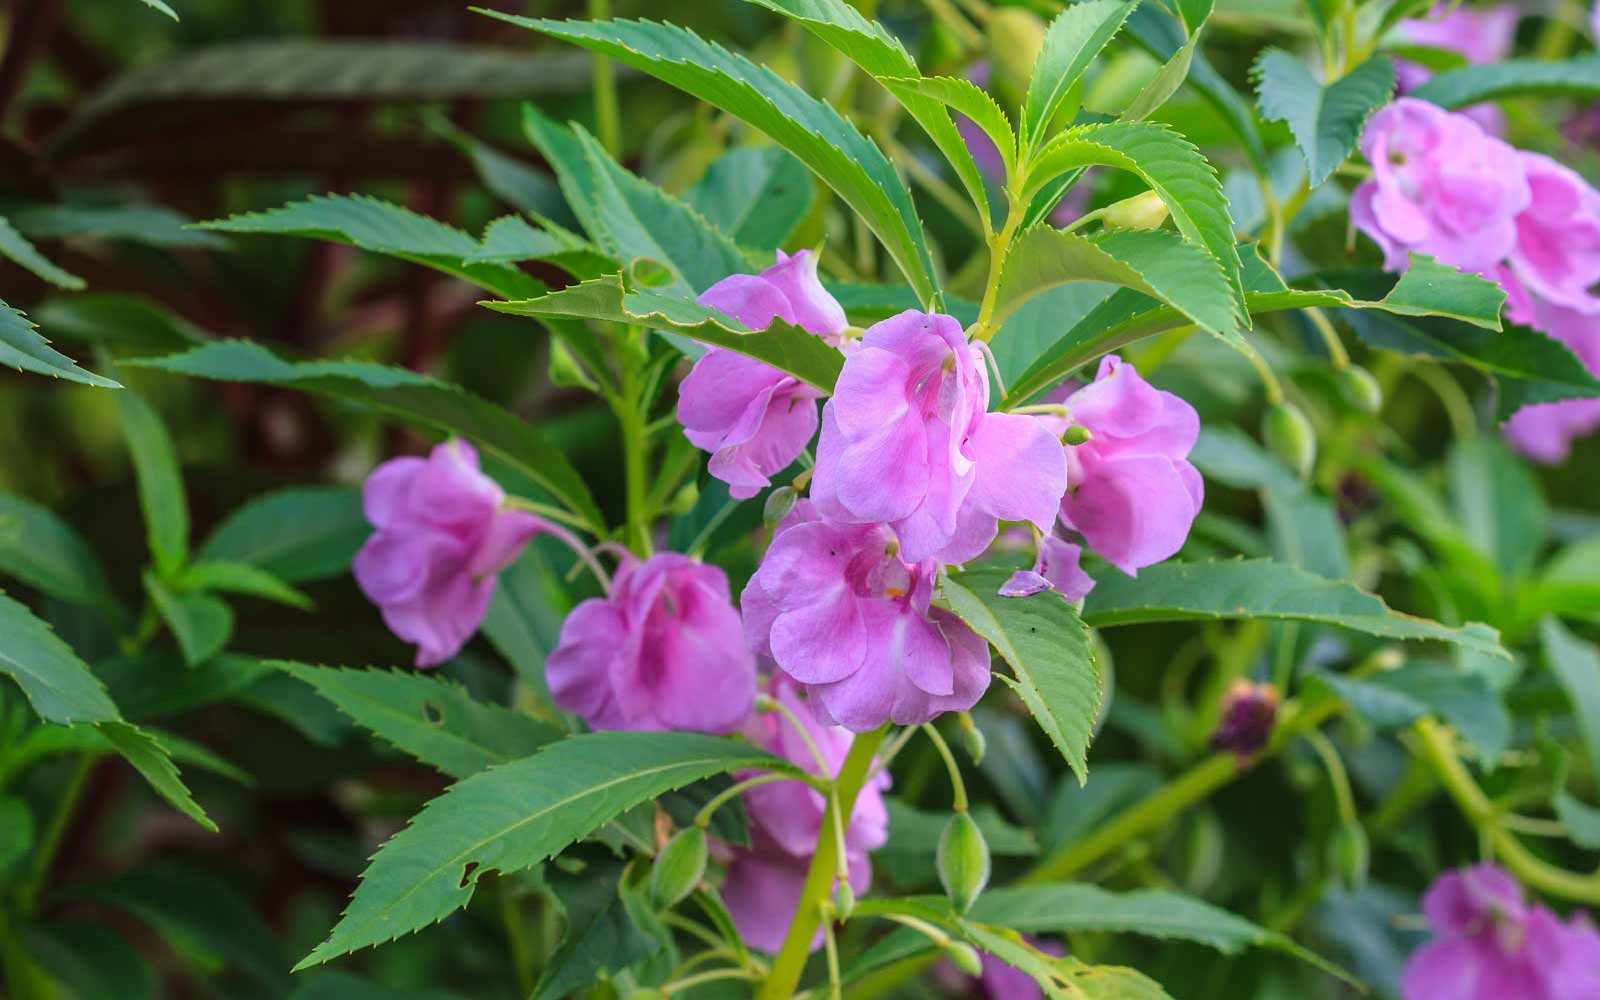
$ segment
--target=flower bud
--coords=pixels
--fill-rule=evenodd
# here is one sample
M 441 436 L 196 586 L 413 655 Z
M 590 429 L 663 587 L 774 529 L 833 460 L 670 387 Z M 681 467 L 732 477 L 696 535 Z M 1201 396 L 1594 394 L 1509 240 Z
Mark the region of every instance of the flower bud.
M 983 973 L 981 958 L 973 947 L 963 942 L 955 941 L 950 941 L 944 947 L 945 954 L 956 968 L 967 975 L 979 978 Z
M 599 392 L 599 387 L 582 364 L 573 354 L 561 338 L 552 336 L 549 340 L 549 378 L 553 385 L 569 388 L 582 388 L 594 392 Z
M 1269 450 L 1302 478 L 1308 477 L 1314 464 L 1316 453 L 1316 441 L 1313 429 L 1305 414 L 1295 405 L 1286 401 L 1280 401 L 1266 409 L 1263 422 L 1263 438 Z
M 838 920 L 845 921 L 849 919 L 853 913 L 856 903 L 856 899 L 854 891 L 848 882 L 842 880 L 837 883 L 834 895 L 833 907 Z
M 669 909 L 687 897 L 700 882 L 707 868 L 708 850 L 705 830 L 698 826 L 692 825 L 680 831 L 670 839 L 656 858 L 650 876 L 649 890 L 652 903 L 659 909 Z
M 962 740 L 964 749 L 974 765 L 981 764 L 986 751 L 986 739 L 982 731 L 975 726 L 971 726 L 964 729 L 962 733 Z
M 1375 415 L 1380 411 L 1383 401 L 1382 389 L 1370 371 L 1358 365 L 1350 365 L 1338 373 L 1338 383 L 1340 394 L 1349 405 L 1362 412 Z
M 1341 823 L 1330 844 L 1330 866 L 1351 890 L 1358 889 L 1365 884 L 1370 860 L 1370 847 L 1365 831 L 1359 821 L 1352 819 Z
M 966 913 L 984 889 L 990 876 L 991 864 L 989 850 L 980 829 L 968 813 L 963 811 L 954 814 L 942 833 L 937 851 L 937 870 L 942 885 L 957 913 Z
M 796 503 L 799 497 L 797 490 L 791 486 L 780 486 L 770 492 L 764 506 L 763 518 L 767 526 L 776 525 L 788 515 Z
M 1256 684 L 1241 679 L 1234 682 L 1223 699 L 1221 718 L 1209 741 L 1213 749 L 1231 751 L 1243 761 L 1247 761 L 1265 748 L 1268 743 L 1275 723 L 1279 700 L 1276 690 L 1270 683 Z
M 1091 440 L 1093 435 L 1089 428 L 1079 425 L 1073 425 L 1068 427 L 1062 436 L 1063 443 L 1067 445 L 1081 445 Z
M 1168 205 L 1156 192 L 1147 190 L 1141 194 L 1125 199 L 1107 207 L 1102 214 L 1102 221 L 1105 228 L 1111 230 L 1152 230 L 1160 228 L 1166 221 L 1168 214 Z
M 987 27 L 988 45 L 993 85 L 1003 98 L 1010 103 L 1019 103 L 1026 93 L 1038 55 L 1042 49 L 1047 28 L 1038 16 L 1020 7 L 1011 6 L 995 9 L 989 19 Z

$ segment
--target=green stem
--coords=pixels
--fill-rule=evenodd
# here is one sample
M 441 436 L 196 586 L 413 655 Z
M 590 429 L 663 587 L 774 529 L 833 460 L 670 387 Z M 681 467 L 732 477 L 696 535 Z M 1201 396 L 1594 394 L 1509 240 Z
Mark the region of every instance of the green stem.
M 616 400 L 616 414 L 621 426 L 623 449 L 627 547 L 641 558 L 648 558 L 653 551 L 649 531 L 650 513 L 648 509 L 648 440 L 643 411 L 645 404 L 641 388 L 631 372 L 624 380 L 623 394 Z
M 537 984 L 535 959 L 524 931 L 521 914 L 516 900 L 505 881 L 501 880 L 497 886 L 500 898 L 500 913 L 506 936 L 512 964 L 520 993 L 531 996 Z
M 825 815 L 819 829 L 817 845 L 793 920 L 768 975 L 757 994 L 757 1000 L 791 1000 L 810 952 L 811 943 L 822 919 L 822 907 L 831 894 L 837 866 L 837 842 L 832 832 L 832 815 Z M 886 726 L 872 732 L 857 735 L 835 781 L 837 807 L 843 815 L 850 815 L 876 752 L 887 732 Z M 830 802 L 829 813 L 835 807 Z
M 39 893 L 42 889 L 86 785 L 96 757 L 88 752 L 78 755 L 72 766 L 72 770 L 55 810 L 35 851 L 29 878 L 20 894 L 21 910 L 26 914 L 34 911 Z
M 614 70 L 610 58 L 595 56 L 593 66 L 594 107 L 598 137 L 605 150 L 614 156 L 618 153 L 620 142 L 619 112 Z M 610 20 L 610 0 L 589 0 L 588 13 L 590 21 Z
M 968 800 L 963 779 L 958 765 L 948 745 L 942 736 L 932 724 L 924 724 L 922 728 L 937 750 L 945 765 L 951 781 L 954 811 L 965 813 L 968 809 Z
M 993 318 L 997 303 L 998 290 L 1003 266 L 1011 244 L 1026 212 L 1026 205 L 1019 197 L 1009 197 L 1006 221 L 1000 232 L 991 239 L 989 269 L 978 319 L 968 332 L 970 339 L 983 342 L 990 340 L 999 329 Z

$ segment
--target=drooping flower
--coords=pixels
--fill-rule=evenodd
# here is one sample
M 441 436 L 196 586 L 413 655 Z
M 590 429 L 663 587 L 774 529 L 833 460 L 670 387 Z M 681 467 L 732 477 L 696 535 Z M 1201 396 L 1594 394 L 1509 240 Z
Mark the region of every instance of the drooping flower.
M 452 439 L 435 447 L 427 458 L 400 457 L 382 463 L 368 476 L 362 495 L 364 515 L 376 530 L 354 557 L 353 573 L 364 594 L 380 608 L 386 624 L 399 638 L 417 645 L 416 666 L 429 667 L 452 658 L 481 625 L 495 590 L 498 573 L 514 560 L 529 540 L 552 526 L 534 514 L 505 507 L 505 494 L 495 482 L 480 471 L 476 451 L 466 442 Z
M 1489 273 L 1512 252 L 1517 240 L 1516 217 L 1529 205 L 1531 194 L 1517 150 L 1489 136 L 1470 118 L 1415 99 L 1401 98 L 1372 116 L 1363 133 L 1360 148 L 1372 166 L 1373 176 L 1355 189 L 1350 206 L 1351 221 L 1384 249 L 1386 270 L 1404 271 L 1411 251 L 1432 256 L 1450 266 L 1476 273 Z
M 1033 416 L 988 412 L 989 386 L 978 346 L 968 343 L 960 325 L 953 317 L 911 310 L 868 328 L 858 348 L 847 359 L 824 413 L 811 494 L 822 516 L 848 524 L 889 524 L 907 562 L 961 563 L 980 555 L 995 536 L 999 520 L 1026 520 L 1047 531 L 1065 486 L 1065 465 L 1057 439 Z
M 731 497 L 746 500 L 770 484 L 770 476 L 787 467 L 814 437 L 818 421 L 816 401 L 824 395 L 819 390 L 771 366 L 733 351 L 714 347 L 697 361 L 679 388 L 678 417 L 690 442 L 711 454 L 709 473 L 729 484 Z M 836 344 L 848 323 L 842 308 L 818 281 L 816 259 L 810 250 L 800 250 L 791 256 L 779 251 L 777 263 L 757 275 L 735 274 L 716 283 L 697 299 L 698 304 L 719 310 L 753 329 L 765 329 L 776 317 Z
M 758 949 L 777 952 L 799 904 L 808 867 L 820 833 L 826 804 L 822 795 L 801 781 L 780 781 L 753 787 L 743 794 L 750 821 L 751 847 L 735 849 L 722 894 L 742 939 Z M 887 842 L 888 816 L 882 793 L 888 786 L 888 772 L 881 772 L 860 790 L 843 837 L 851 887 L 859 894 L 870 888 L 871 868 L 868 852 Z M 851 733 L 818 721 L 794 681 L 776 674 L 769 683 L 770 694 L 799 719 L 833 775 L 837 774 L 850 748 Z M 755 719 L 751 736 L 758 745 L 812 773 L 818 773 L 818 765 L 805 741 L 785 717 L 772 712 Z M 821 944 L 821 931 L 810 945 L 814 949 Z
M 1591 314 L 1600 313 L 1600 299 L 1589 290 L 1600 281 L 1600 193 L 1575 172 L 1542 154 L 1519 152 L 1531 194 L 1530 204 L 1515 218 L 1516 241 L 1508 256 L 1511 317 L 1521 322 L 1536 322 L 1534 301 Z
M 1398 34 L 1409 43 L 1458 53 L 1472 64 L 1488 64 L 1501 61 L 1511 53 L 1521 12 L 1510 3 L 1476 7 L 1442 0 L 1434 5 L 1425 19 L 1405 19 L 1397 27 Z M 1433 71 L 1416 62 L 1401 59 L 1396 61 L 1396 74 L 1401 94 L 1410 93 L 1432 78 Z M 1495 104 L 1480 104 L 1463 110 L 1490 134 L 1499 135 L 1504 132 L 1504 115 Z
M 1558 464 L 1568 459 L 1573 441 L 1600 430 L 1600 397 L 1535 404 L 1521 408 L 1501 428 L 1509 443 L 1527 458 L 1546 464 Z M 1533 310 L 1532 325 L 1566 344 L 1594 375 L 1600 376 L 1600 316 L 1536 302 L 1529 307 Z
M 811 709 L 821 721 L 863 733 L 890 721 L 905 725 L 925 723 L 941 712 L 969 709 L 986 690 L 990 678 L 988 644 L 953 615 L 930 605 L 939 565 L 931 559 L 909 564 L 900 557 L 893 533 L 884 524 L 858 525 L 818 519 L 811 503 L 800 503 L 781 527 L 741 597 L 747 641 L 758 654 L 770 656 L 786 674 L 808 687 Z
M 556 707 L 578 714 L 596 729 L 681 730 L 728 733 L 740 728 L 753 704 L 757 688 L 755 660 L 745 647 L 739 614 L 732 605 L 724 571 L 677 553 L 662 552 L 645 561 L 626 561 L 618 570 L 607 597 L 585 600 L 563 622 L 559 643 L 546 662 L 546 678 Z
M 1181 548 L 1202 505 L 1204 492 L 1201 476 L 1187 458 L 1199 435 L 1199 419 L 1195 409 L 1175 394 L 1156 389 L 1116 355 L 1107 355 L 1101 360 L 1094 383 L 1067 391 L 1061 402 L 1068 412 L 1067 422 L 1090 432 L 1084 443 L 1064 446 L 1068 469 L 1068 488 L 1059 508 L 1062 524 L 1083 536 L 1090 549 L 1130 576 L 1142 568 L 1170 557 Z M 1052 561 L 1070 575 L 1077 570 L 1074 554 L 1060 549 Z
M 1401 975 L 1401 995 L 1406 1000 L 1581 1000 L 1600 995 L 1600 935 L 1583 915 L 1564 921 L 1544 906 L 1526 903 L 1520 886 L 1508 873 L 1491 864 L 1483 864 L 1442 874 L 1423 897 L 1423 909 L 1435 938 L 1412 955 Z

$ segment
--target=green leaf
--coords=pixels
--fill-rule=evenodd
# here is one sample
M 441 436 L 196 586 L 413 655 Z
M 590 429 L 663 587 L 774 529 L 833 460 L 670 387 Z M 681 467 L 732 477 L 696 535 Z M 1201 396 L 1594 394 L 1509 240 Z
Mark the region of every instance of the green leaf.
M 120 423 L 132 459 L 140 505 L 146 527 L 149 549 L 157 574 L 164 579 L 173 575 L 187 562 L 189 551 L 189 511 L 177 455 L 171 436 L 156 412 L 143 398 L 131 391 L 124 391 L 115 396 Z
M 311 599 L 270 573 L 247 563 L 215 560 L 199 560 L 185 569 L 178 579 L 178 586 L 185 591 L 218 592 L 252 596 L 308 611 L 313 605 Z
M 110 588 L 102 565 L 82 537 L 69 525 L 46 508 L 7 493 L 0 492 L 0 572 L 11 575 L 29 586 L 59 599 L 115 613 L 119 610 L 119 603 Z
M 181 812 L 209 831 L 217 833 L 217 826 L 193 799 L 168 751 L 152 734 L 124 722 L 101 722 L 97 727 L 110 745 L 140 773 L 155 791 Z
M 558 230 L 536 228 L 521 216 L 511 215 L 494 220 L 486 227 L 480 249 L 465 261 L 470 264 L 487 262 L 506 263 L 534 260 L 550 262 L 582 280 L 615 270 L 619 265 L 609 257 L 580 237 Z
M 1324 88 L 1300 59 L 1284 51 L 1269 48 L 1256 63 L 1254 71 L 1263 119 L 1286 122 L 1307 165 L 1309 185 L 1317 188 L 1352 154 L 1367 118 L 1391 99 L 1394 87 L 1394 69 L 1390 58 L 1379 53 Z
M 1480 435 L 1460 441 L 1451 448 L 1448 464 L 1451 494 L 1458 519 L 1473 547 L 1491 559 L 1506 579 L 1515 579 L 1529 570 L 1543 546 L 1547 514 L 1539 483 L 1526 463 L 1518 459 L 1498 437 Z
M 1592 52 L 1565 61 L 1508 60 L 1485 65 L 1471 65 L 1437 75 L 1413 92 L 1412 96 L 1452 110 L 1480 103 L 1516 97 L 1573 97 L 1592 100 L 1600 96 L 1600 55 Z
M 1131 288 L 1177 308 L 1203 329 L 1215 334 L 1232 333 L 1240 322 L 1234 299 L 1220 267 L 1203 248 L 1166 231 L 1113 231 L 1086 237 L 1042 224 L 1022 233 L 1006 256 L 996 296 L 995 321 L 1000 323 L 1021 304 L 1051 288 L 1078 281 L 1102 282 Z
M 549 745 L 536 755 L 469 776 L 432 801 L 376 853 L 339 925 L 298 967 L 303 968 L 428 926 L 468 903 L 478 879 L 487 871 L 513 872 L 536 865 L 628 810 L 664 792 L 717 773 L 752 767 L 789 771 L 791 766 L 749 746 L 730 740 L 689 733 L 604 732 L 571 737 Z
M 36 834 L 34 818 L 27 804 L 22 800 L 6 795 L 0 795 L 0 874 L 32 849 Z
M 1022 148 L 1036 150 L 1071 92 L 1094 60 L 1117 33 L 1137 5 L 1127 0 L 1084 0 L 1066 7 L 1050 24 L 1034 67 L 1022 109 L 1020 128 Z
M 921 76 L 917 77 L 882 77 L 877 80 L 902 101 L 912 98 L 923 97 L 937 102 L 969 119 L 986 133 L 997 148 L 1008 178 L 1017 170 L 1017 136 L 1011 127 L 1011 121 L 989 93 L 970 80 L 948 76 Z M 980 204 L 986 210 L 990 199 L 986 194 Z M 978 169 L 974 160 L 973 171 Z
M 575 875 L 552 869 L 547 877 L 565 915 L 565 930 L 562 942 L 544 964 L 532 1000 L 553 1000 L 573 994 L 598 981 L 604 974 L 617 973 L 656 952 L 658 944 L 635 927 L 618 892 L 624 866 L 611 858 L 591 862 Z
M 163 0 L 142 0 L 145 5 L 168 16 L 175 21 L 179 20 L 177 13 Z
M 510 265 L 491 263 L 464 263 L 480 251 L 479 243 L 472 236 L 450 225 L 386 201 L 362 195 L 320 195 L 272 209 L 198 224 L 207 229 L 232 233 L 290 235 L 333 242 L 391 256 L 436 269 L 504 297 L 515 298 L 538 294 L 544 285 Z
M 1577 617 L 1600 617 L 1600 536 L 1569 545 L 1555 554 L 1543 568 L 1532 585 L 1522 588 L 1517 595 L 1524 614 L 1535 619 L 1547 613 L 1552 613 Z
M 450 776 L 460 778 L 528 756 L 562 734 L 521 713 L 477 700 L 457 684 L 414 672 L 345 669 L 271 660 L 269 664 L 308 684 L 353 721 L 386 742 Z
M 1101 165 L 1134 173 L 1163 199 L 1179 232 L 1187 239 L 1202 246 L 1219 262 L 1237 301 L 1243 303 L 1241 264 L 1226 199 L 1214 168 L 1192 144 L 1163 125 L 1146 122 L 1115 122 L 1077 126 L 1060 134 L 1044 145 L 1030 164 L 1023 201 L 1030 199 L 1054 177 L 1086 166 Z
M 1431 662 L 1412 662 L 1396 669 L 1357 679 L 1331 673 L 1317 673 L 1316 678 L 1327 685 L 1357 714 L 1379 729 L 1389 730 L 1403 727 L 1425 715 L 1436 715 L 1456 728 L 1461 736 L 1477 750 L 1480 760 L 1491 766 L 1511 743 L 1512 721 L 1508 711 L 1485 677 Z
M 10 367 L 103 388 L 121 388 L 120 383 L 83 370 L 70 358 L 49 347 L 50 342 L 37 332 L 38 328 L 21 312 L 0 301 L 0 363 Z
M 232 610 L 221 600 L 201 594 L 184 594 L 173 591 L 153 574 L 146 574 L 146 588 L 156 608 L 177 642 L 186 665 L 193 666 L 203 663 L 221 651 L 231 636 L 234 621 Z
M 611 275 L 559 290 L 539 298 L 512 302 L 487 301 L 480 304 L 496 311 L 525 316 L 581 319 L 644 326 L 677 334 L 742 353 L 788 373 L 829 393 L 844 361 L 839 351 L 808 332 L 777 319 L 765 330 L 752 332 L 736 321 L 715 310 L 685 300 L 647 292 L 627 292 L 619 275 Z
M 1305 622 L 1333 626 L 1393 640 L 1438 640 L 1502 658 L 1507 656 L 1493 630 L 1479 624 L 1456 628 L 1392 611 L 1380 598 L 1347 583 L 1327 580 L 1300 569 L 1266 560 L 1238 560 L 1194 563 L 1168 562 L 1142 569 L 1137 579 L 1117 573 L 1104 574 L 1086 600 L 1083 618 L 1092 628 L 1166 621 L 1256 619 Z
M 558 643 L 566 600 L 560 577 L 542 552 L 539 540 L 535 540 L 515 563 L 501 573 L 494 596 L 482 625 L 483 634 L 534 691 L 545 691 L 543 667 L 547 655 Z
M 1565 691 L 1582 737 L 1591 775 L 1600 776 L 1600 649 L 1573 634 L 1553 617 L 1542 620 L 1539 630 L 1544 660 Z
M 53 205 L 31 205 L 12 212 L 11 220 L 20 232 L 32 239 L 56 239 L 84 237 L 120 240 L 164 248 L 226 249 L 227 241 L 219 237 L 190 228 L 191 218 L 164 206 L 139 204 L 106 205 L 66 203 Z
M 50 627 L 18 602 L 0 593 L 0 672 L 12 677 L 22 689 L 36 713 L 46 721 L 66 725 L 81 722 L 94 723 L 120 721 L 118 710 L 88 667 Z
M 1586 804 L 1563 789 L 1552 798 L 1551 804 L 1557 819 L 1566 829 L 1569 839 L 1578 846 L 1591 850 L 1600 849 L 1600 810 Z
M 1149 80 L 1119 117 L 1125 121 L 1137 121 L 1146 119 L 1169 100 L 1190 76 L 1198 48 L 1202 27 L 1211 14 L 1212 0 L 1200 0 L 1188 21 L 1186 40 L 1171 53 L 1153 77 Z
M 1001 597 L 998 591 L 1011 574 L 1004 570 L 977 570 L 945 575 L 941 582 L 942 603 L 999 651 L 1012 667 L 1016 679 L 1001 676 L 1019 695 L 1082 783 L 1087 780 L 1087 752 L 1104 692 L 1104 680 L 1090 648 L 1087 628 L 1059 594 L 1048 591 L 1028 597 Z
M 560 38 L 635 67 L 728 112 L 760 130 L 807 165 L 854 209 L 883 243 L 923 302 L 932 303 L 939 292 L 927 243 L 909 191 L 880 150 L 834 109 L 769 70 L 677 26 L 639 21 L 582 22 L 531 19 L 485 10 L 485 14 Z
M 222 562 L 248 564 L 289 585 L 307 583 L 347 573 L 354 555 L 373 530 L 363 515 L 359 491 L 341 487 L 292 487 L 257 496 L 230 513 L 209 535 L 196 554 L 197 562 Z
M 739 245 L 769 251 L 781 247 L 801 221 L 810 213 L 816 195 L 806 166 L 780 148 L 747 146 L 732 149 L 713 161 L 702 178 L 686 194 L 687 203 Z
M 60 337 L 106 347 L 119 356 L 129 357 L 180 351 L 207 341 L 204 333 L 156 302 L 139 296 L 108 293 L 95 293 L 47 300 L 35 313 L 40 323 Z
M 83 279 L 64 270 L 47 259 L 4 216 L 0 216 L 0 255 L 34 274 L 41 279 L 58 287 L 71 290 L 81 290 L 86 286 Z
M 56 980 L 68 988 L 78 1000 L 151 1000 L 155 995 L 155 971 L 139 953 L 114 932 L 97 923 L 77 920 L 28 925 L 21 930 L 30 955 Z
M 556 448 L 531 425 L 503 409 L 452 385 L 407 370 L 358 361 L 286 362 L 258 344 L 242 341 L 221 341 L 170 357 L 128 363 L 196 377 L 284 385 L 343 400 L 365 404 L 385 413 L 446 434 L 458 434 L 530 478 L 597 529 L 604 522 L 582 478 Z
M 576 218 L 565 203 L 557 183 L 546 174 L 501 151 L 455 125 L 442 113 L 425 112 L 425 120 L 432 129 L 454 145 L 471 161 L 485 187 L 492 193 L 519 211 L 554 220 L 564 225 L 576 223 Z

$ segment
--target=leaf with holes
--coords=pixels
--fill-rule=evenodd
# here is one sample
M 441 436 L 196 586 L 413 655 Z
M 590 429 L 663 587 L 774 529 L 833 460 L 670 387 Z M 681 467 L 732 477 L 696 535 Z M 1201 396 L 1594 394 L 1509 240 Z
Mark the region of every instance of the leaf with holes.
M 1367 118 L 1390 100 L 1394 89 L 1394 67 L 1387 55 L 1375 55 L 1326 87 L 1318 83 L 1301 60 L 1279 49 L 1270 49 L 1257 61 L 1254 72 L 1263 119 L 1286 122 L 1306 163 L 1311 187 L 1319 186 L 1352 154 Z

